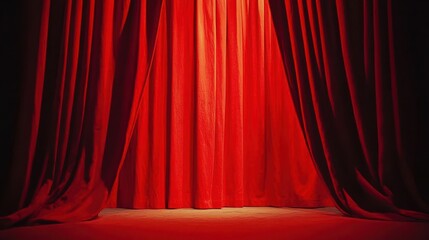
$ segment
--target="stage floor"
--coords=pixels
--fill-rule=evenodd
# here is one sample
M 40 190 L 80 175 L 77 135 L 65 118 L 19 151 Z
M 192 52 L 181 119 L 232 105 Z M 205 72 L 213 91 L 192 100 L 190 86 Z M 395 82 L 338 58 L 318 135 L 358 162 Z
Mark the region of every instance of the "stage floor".
M 64 240 L 111 239 L 220 239 L 319 239 L 429 239 L 429 222 L 402 222 L 367 220 L 345 217 L 334 208 L 322 208 L 312 209 L 290 208 L 252 207 L 244 208 L 230 208 L 203 210 L 191 209 L 168 209 L 156 210 L 104 209 L 96 220 L 78 223 L 56 224 L 14 228 L 0 231 L 0 239 L 4 240 L 9 239 L 60 239 Z

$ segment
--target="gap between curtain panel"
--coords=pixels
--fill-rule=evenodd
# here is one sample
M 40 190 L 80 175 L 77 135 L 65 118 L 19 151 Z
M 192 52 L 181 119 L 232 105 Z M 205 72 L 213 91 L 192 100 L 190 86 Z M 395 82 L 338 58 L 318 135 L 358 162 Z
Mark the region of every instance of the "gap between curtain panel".
M 229 1 L 221 0 L 189 1 L 167 1 L 165 19 L 162 19 L 155 54 L 155 61 L 144 96 L 143 103 L 127 157 L 111 196 L 109 206 L 133 208 L 181 208 L 185 207 L 208 208 L 219 208 L 225 206 L 280 206 L 309 207 L 328 206 L 332 204 L 323 184 L 317 175 L 310 157 L 293 108 L 267 1 Z

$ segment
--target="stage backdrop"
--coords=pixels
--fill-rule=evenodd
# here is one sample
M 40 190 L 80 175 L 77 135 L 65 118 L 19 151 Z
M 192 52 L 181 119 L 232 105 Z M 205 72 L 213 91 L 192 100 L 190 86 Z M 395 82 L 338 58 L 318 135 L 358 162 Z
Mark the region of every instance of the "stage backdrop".
M 137 208 L 177 208 L 181 207 L 214 208 L 225 206 L 283 206 L 306 207 L 332 206 L 332 201 L 312 162 L 291 101 L 280 53 L 267 1 L 73 1 L 57 2 L 43 1 L 29 6 L 27 18 L 32 37 L 28 42 L 19 119 L 16 136 L 15 150 L 9 173 L 11 177 L 2 197 L 2 213 L 7 214 L 19 210 L 3 220 L 5 224 L 57 221 L 75 221 L 93 218 L 105 206 L 110 192 L 109 206 Z
M 304 1 L 239 1 L 214 0 L 202 1 L 54 1 L 27 1 L 16 9 L 24 27 L 21 33 L 2 26 L 23 41 L 6 50 L 8 56 L 18 49 L 20 72 L 6 69 L 6 76 L 18 76 L 20 88 L 16 127 L 12 129 L 13 154 L 3 166 L 8 166 L 8 182 L 2 185 L 1 202 L 1 225 L 76 221 L 92 219 L 105 205 L 135 208 L 169 208 L 186 207 L 207 208 L 227 206 L 280 206 L 307 207 L 328 206 L 332 204 L 325 187 L 325 182 L 338 208 L 353 216 L 392 219 L 427 218 L 427 201 L 419 195 L 427 193 L 424 175 L 418 172 L 422 165 L 413 142 L 418 121 L 412 94 L 418 84 L 405 85 L 410 68 L 398 68 L 398 62 L 412 61 L 412 58 L 401 59 L 397 55 L 406 52 L 406 44 L 398 45 L 395 30 L 399 6 L 393 8 L 390 1 L 356 3 Z M 410 74 L 410 81 L 419 76 Z M 12 12 L 4 16 L 16 16 Z M 318 179 L 317 170 L 323 178 Z
M 280 206 L 313 207 L 329 205 L 327 192 L 316 172 L 307 149 L 291 100 L 269 8 L 266 1 L 193 1 L 167 1 L 161 14 L 153 63 L 144 91 L 142 104 L 124 164 L 113 192 L 110 206 L 141 208 L 189 207 L 208 208 L 227 206 Z

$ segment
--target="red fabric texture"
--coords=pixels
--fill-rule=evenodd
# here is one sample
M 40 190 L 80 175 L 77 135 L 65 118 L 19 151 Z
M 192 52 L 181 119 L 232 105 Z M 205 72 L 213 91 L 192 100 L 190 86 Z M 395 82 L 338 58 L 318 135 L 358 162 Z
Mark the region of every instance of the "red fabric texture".
M 426 28 L 423 22 L 415 21 L 413 26 L 404 24 L 419 11 L 404 14 L 410 6 L 392 1 L 274 1 L 270 1 L 274 21 L 288 81 L 298 117 L 312 156 L 339 209 L 352 216 L 382 219 L 429 219 L 429 211 L 427 195 L 427 179 L 418 175 L 419 168 L 425 168 L 426 150 L 418 148 L 426 145 L 421 143 L 418 105 L 419 81 L 425 74 L 416 73 L 417 65 L 422 65 L 421 60 L 410 53 L 414 39 L 406 35 L 412 31 L 405 28 Z M 423 44 L 418 51 L 425 51 Z
M 322 176 L 338 208 L 351 216 L 385 219 L 428 219 L 428 176 L 425 170 L 426 149 L 419 132 L 427 132 L 419 121 L 418 105 L 425 101 L 417 79 L 428 74 L 424 63 L 412 58 L 409 49 L 416 54 L 422 49 L 411 45 L 400 17 L 405 4 L 388 1 L 271 1 L 269 9 L 267 1 L 100 1 L 59 1 L 41 0 L 25 2 L 22 15 L 26 26 L 20 36 L 26 41 L 15 45 L 24 47 L 21 73 L 6 71 L 22 80 L 14 141 L 14 154 L 8 164 L 9 183 L 2 185 L 0 211 L 5 217 L 0 218 L 2 227 L 18 224 L 79 221 L 94 218 L 109 200 L 109 206 L 136 208 L 216 208 L 224 206 L 281 206 L 310 207 L 330 205 L 330 200 L 316 172 Z
M 26 73 L 23 77 L 20 109 L 13 160 L 10 169 L 10 181 L 2 194 L 2 213 L 16 212 L 1 219 L 2 226 L 9 226 L 20 221 L 25 223 L 78 221 L 94 218 L 104 206 L 130 141 L 147 76 L 151 65 L 158 24 L 160 10 L 165 7 L 162 2 L 144 1 L 46 1 L 28 2 L 26 6 L 31 14 L 28 18 L 29 29 L 25 68 Z
M 165 12 L 161 13 L 160 24 L 152 69 L 143 96 L 143 102 L 127 156 L 110 200 L 110 207 L 145 208 L 180 208 L 184 207 L 207 208 L 218 208 L 224 206 L 280 206 L 311 207 L 331 205 L 330 200 L 325 189 L 314 168 L 295 114 L 287 86 L 280 53 L 267 1 L 192 1 L 167 1 Z
M 331 205 L 331 200 L 312 163 L 291 102 L 267 1 L 52 1 L 28 1 L 28 27 L 25 63 L 14 153 L 9 172 L 10 180 L 1 196 L 1 212 L 9 215 L 0 219 L 2 225 L 79 221 L 94 218 L 105 205 L 111 191 L 110 206 L 137 208 L 176 208 L 180 207 L 215 208 L 226 206 L 279 206 L 312 207 Z

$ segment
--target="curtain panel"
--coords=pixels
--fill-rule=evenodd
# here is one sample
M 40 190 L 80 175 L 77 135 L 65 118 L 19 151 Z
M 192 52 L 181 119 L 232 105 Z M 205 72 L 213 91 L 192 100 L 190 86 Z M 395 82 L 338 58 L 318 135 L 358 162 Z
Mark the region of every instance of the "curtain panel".
M 425 22 L 419 16 L 418 5 L 408 4 L 391 1 L 287 1 L 279 1 L 271 0 L 270 4 L 287 78 L 297 114 L 313 159 L 339 209 L 351 216 L 380 219 L 428 219 L 428 178 L 422 172 L 428 159 L 426 151 L 428 144 L 427 137 L 421 133 L 427 132 L 427 125 L 420 120 L 427 111 L 427 89 L 423 87 L 427 70 L 427 61 L 415 55 L 416 51 L 427 51 L 427 43 L 423 39 L 415 40 L 425 36 Z M 414 50 L 412 44 L 417 42 L 421 43 Z

